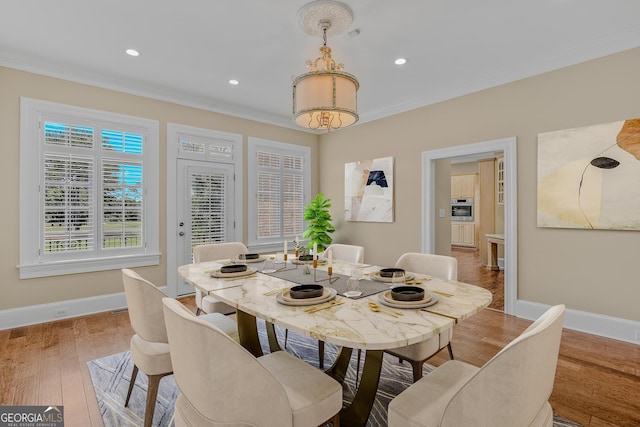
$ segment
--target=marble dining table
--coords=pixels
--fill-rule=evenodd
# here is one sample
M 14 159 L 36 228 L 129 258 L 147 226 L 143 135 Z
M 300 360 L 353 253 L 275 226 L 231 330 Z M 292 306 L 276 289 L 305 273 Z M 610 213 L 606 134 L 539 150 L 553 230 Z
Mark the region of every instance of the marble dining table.
M 417 343 L 432 337 L 477 313 L 489 305 L 492 299 L 490 291 L 477 286 L 456 281 L 449 281 L 421 274 L 410 273 L 422 287 L 437 298 L 437 304 L 422 308 L 389 308 L 402 314 L 394 317 L 385 311 L 373 311 L 368 302 L 376 302 L 381 309 L 390 309 L 381 303 L 379 293 L 357 299 L 347 298 L 338 293 L 330 307 L 328 302 L 320 303 L 329 307 L 311 313 L 307 310 L 309 306 L 285 305 L 277 294 L 297 284 L 272 275 L 260 273 L 261 264 L 247 264 L 257 271 L 251 275 L 226 278 L 212 277 L 211 272 L 218 270 L 230 260 L 220 260 L 180 266 L 178 271 L 185 281 L 204 292 L 236 308 L 240 342 L 244 347 L 256 356 L 264 354 L 259 342 L 256 317 L 266 321 L 270 352 L 281 350 L 275 334 L 274 325 L 341 347 L 332 366 L 326 372 L 340 382 L 344 380 L 353 349 L 365 350 L 365 357 L 360 384 L 351 404 L 343 408 L 340 415 L 341 425 L 364 427 L 374 402 L 381 370 L 383 351 Z M 349 275 L 355 265 L 363 271 L 362 286 L 367 286 L 367 281 L 380 277 L 376 274 L 380 267 L 333 260 L 332 274 L 337 277 Z M 331 287 L 327 279 L 328 265 L 320 265 L 313 272 L 315 278 L 326 287 Z M 291 269 L 303 267 L 292 262 L 280 267 Z

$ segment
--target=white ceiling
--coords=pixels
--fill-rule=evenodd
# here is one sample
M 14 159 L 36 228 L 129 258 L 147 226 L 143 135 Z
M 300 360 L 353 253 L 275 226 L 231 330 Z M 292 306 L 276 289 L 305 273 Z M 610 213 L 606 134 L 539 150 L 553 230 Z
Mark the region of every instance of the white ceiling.
M 322 39 L 305 34 L 297 25 L 296 12 L 307 0 L 2 0 L 0 7 L 0 65 L 175 102 L 250 119 L 295 128 L 291 118 L 291 77 L 306 72 L 305 61 L 318 57 Z M 640 46 L 640 0 L 345 0 L 355 16 L 350 30 L 359 29 L 359 35 L 342 34 L 328 39 L 335 61 L 345 63 L 345 70 L 359 78 L 358 107 L 361 123 L 599 57 Z M 404 67 L 395 66 L 393 61 L 402 55 L 410 60 Z M 132 46 L 142 54 L 136 59 L 123 52 Z M 237 87 L 227 84 L 231 78 L 241 81 Z

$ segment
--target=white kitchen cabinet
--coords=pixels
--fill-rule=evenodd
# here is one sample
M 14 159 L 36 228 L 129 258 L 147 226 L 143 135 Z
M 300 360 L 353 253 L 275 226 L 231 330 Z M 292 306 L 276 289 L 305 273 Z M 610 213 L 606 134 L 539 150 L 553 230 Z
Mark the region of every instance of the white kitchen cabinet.
M 475 247 L 475 223 L 453 222 L 451 224 L 451 244 L 459 246 L 466 246 Z
M 475 198 L 476 176 L 472 174 L 467 174 L 465 175 L 455 175 L 451 177 L 451 198 Z

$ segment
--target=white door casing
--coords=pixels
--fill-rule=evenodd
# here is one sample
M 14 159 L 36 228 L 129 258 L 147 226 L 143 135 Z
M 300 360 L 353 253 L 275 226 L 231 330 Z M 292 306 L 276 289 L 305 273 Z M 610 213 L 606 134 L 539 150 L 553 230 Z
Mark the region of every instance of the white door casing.
M 178 266 L 191 262 L 190 246 L 191 242 L 191 230 L 186 230 L 191 220 L 191 191 L 189 180 L 193 173 L 214 174 L 224 173 L 228 175 L 225 200 L 227 200 L 228 223 L 235 227 L 227 228 L 226 241 L 242 241 L 243 237 L 242 168 L 243 148 L 241 135 L 169 123 L 167 127 L 167 230 L 167 254 L 167 293 L 173 297 L 194 291 L 179 278 L 177 271 Z M 180 236 L 181 231 L 184 235 Z

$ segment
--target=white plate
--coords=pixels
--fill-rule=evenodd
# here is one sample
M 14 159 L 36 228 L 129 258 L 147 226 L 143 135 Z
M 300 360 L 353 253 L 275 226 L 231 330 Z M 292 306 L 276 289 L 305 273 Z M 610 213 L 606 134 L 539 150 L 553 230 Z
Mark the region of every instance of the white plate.
M 210 274 L 210 276 L 216 278 L 229 278 L 247 276 L 255 273 L 257 270 L 251 267 L 247 267 L 246 271 L 235 272 L 229 273 L 223 273 L 219 270 L 221 269 L 213 270 Z
M 425 302 L 424 300 L 418 301 L 392 301 L 390 295 L 391 291 L 389 290 L 378 294 L 378 298 L 380 303 L 387 306 L 395 308 L 413 309 L 420 308 L 428 307 L 433 305 L 437 303 L 439 299 L 438 295 L 432 293 L 426 292 L 425 293 L 430 295 L 431 299 Z
M 320 304 L 334 299 L 337 294 L 337 290 L 333 288 L 325 288 L 325 292 L 329 291 L 326 297 L 323 293 L 323 297 L 312 298 L 304 299 L 291 299 L 290 297 L 286 299 L 284 298 L 283 294 L 289 291 L 284 291 L 276 295 L 276 301 L 281 304 L 295 306 L 307 306 Z
M 391 277 L 383 277 L 381 276 L 379 270 L 371 274 L 372 279 L 381 282 L 388 283 L 392 283 L 393 278 Z M 413 274 L 406 272 L 405 275 L 405 281 L 411 280 L 415 279 L 414 278 Z M 398 286 L 402 283 L 398 282 Z

